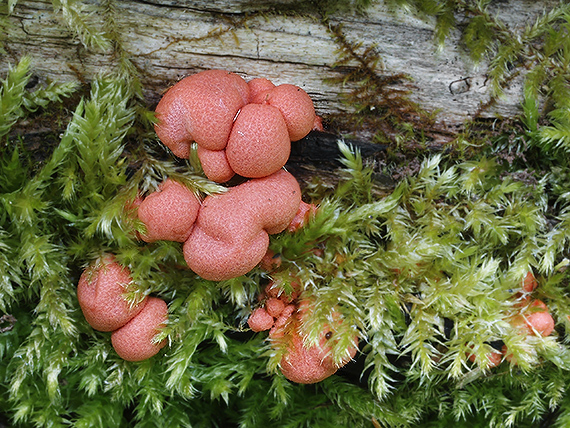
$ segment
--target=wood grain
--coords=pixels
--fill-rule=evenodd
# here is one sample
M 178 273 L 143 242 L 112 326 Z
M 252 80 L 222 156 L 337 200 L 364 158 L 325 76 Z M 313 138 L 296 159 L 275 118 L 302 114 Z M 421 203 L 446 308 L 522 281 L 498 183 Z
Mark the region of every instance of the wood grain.
M 291 0 L 279 2 L 278 8 L 289 8 L 287 13 L 275 12 L 275 5 L 262 2 L 231 0 L 216 1 L 188 0 L 138 1 L 116 1 L 115 22 L 121 45 L 140 73 L 149 105 L 156 102 L 165 89 L 184 76 L 205 69 L 220 68 L 239 73 L 246 78 L 265 77 L 277 83 L 294 83 L 304 88 L 312 96 L 319 114 L 339 113 L 351 108 L 341 102 L 341 95 L 350 89 L 350 85 L 331 84 L 331 78 L 342 77 L 343 69 L 334 67 L 338 46 L 331 33 L 317 14 L 290 12 L 296 3 Z M 364 14 L 337 14 L 329 18 L 332 25 L 341 25 L 348 40 L 362 42 L 364 46 L 374 46 L 383 61 L 382 73 L 390 74 L 406 73 L 410 78 L 411 99 L 429 111 L 438 111 L 437 121 L 450 128 L 459 127 L 466 119 L 471 118 L 490 97 L 485 63 L 474 66 L 460 47 L 459 34 L 453 34 L 441 50 L 436 49 L 433 42 L 433 24 L 389 11 L 381 2 L 377 2 Z M 85 47 L 65 24 L 62 15 L 54 11 L 50 1 L 19 1 L 9 19 L 13 26 L 3 40 L 6 53 L 0 60 L 0 74 L 4 75 L 8 67 L 24 54 L 32 55 L 34 72 L 39 79 L 63 81 L 76 80 L 88 82 L 100 73 L 112 70 L 117 64 L 116 51 L 105 52 Z M 532 22 L 544 8 L 556 1 L 504 0 L 496 3 L 495 11 L 515 29 Z M 518 113 L 522 94 L 520 77 L 511 82 L 503 99 L 483 113 L 483 117 L 512 116 Z M 105 29 L 104 14 L 96 12 L 102 6 L 96 2 L 88 5 L 96 11 L 84 18 L 96 28 Z

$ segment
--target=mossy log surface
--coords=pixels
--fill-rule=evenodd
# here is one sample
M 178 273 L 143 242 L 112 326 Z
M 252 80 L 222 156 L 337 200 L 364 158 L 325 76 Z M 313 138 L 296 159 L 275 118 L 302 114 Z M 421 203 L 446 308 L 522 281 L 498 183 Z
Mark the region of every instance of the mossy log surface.
M 436 112 L 438 125 L 453 130 L 472 117 L 510 117 L 519 113 L 522 94 L 522 75 L 511 81 L 502 99 L 485 109 L 481 109 L 490 99 L 485 62 L 474 66 L 462 49 L 458 33 L 452 35 L 441 49 L 437 50 L 433 40 L 433 24 L 390 11 L 380 2 L 373 5 L 363 13 L 339 13 L 329 16 L 328 28 L 321 17 L 299 2 L 282 1 L 277 4 L 237 0 L 135 1 L 115 2 L 113 17 L 121 52 L 129 57 L 138 70 L 149 104 L 155 103 L 166 89 L 182 77 L 205 69 L 220 68 L 239 73 L 246 78 L 265 77 L 277 83 L 293 83 L 303 87 L 314 100 L 318 113 L 322 115 L 341 113 L 351 108 L 342 102 L 342 94 L 351 90 L 350 84 L 338 83 L 350 68 L 359 66 L 356 60 L 347 66 L 335 67 L 339 46 L 329 27 L 340 24 L 348 42 L 361 42 L 364 47 L 373 46 L 382 62 L 377 72 L 389 75 L 405 74 L 411 79 L 398 81 L 393 84 L 409 92 L 410 99 L 429 112 Z M 13 25 L 4 40 L 5 53 L 0 63 L 0 74 L 5 75 L 9 65 L 26 53 L 33 57 L 33 71 L 39 79 L 62 81 L 75 80 L 89 82 L 98 74 L 112 69 L 117 63 L 117 49 L 95 49 L 85 47 L 65 24 L 63 14 L 54 12 L 51 1 L 19 1 L 9 18 Z M 505 22 L 514 28 L 530 24 L 543 9 L 553 5 L 556 1 L 504 0 L 492 5 Z M 104 14 L 96 12 L 85 19 L 99 30 L 105 32 Z M 103 6 L 94 2 L 95 11 Z

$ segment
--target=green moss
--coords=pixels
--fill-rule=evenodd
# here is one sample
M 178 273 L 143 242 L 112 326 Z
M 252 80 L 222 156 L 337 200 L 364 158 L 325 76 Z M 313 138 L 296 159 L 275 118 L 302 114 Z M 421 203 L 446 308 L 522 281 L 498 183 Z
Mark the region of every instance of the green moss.
M 122 59 L 114 75 L 97 78 L 74 108 L 55 148 L 39 169 L 25 153 L 16 124 L 78 91 L 74 86 L 51 84 L 31 92 L 26 88 L 30 76 L 29 59 L 24 57 L 3 79 L 0 99 L 0 312 L 0 342 L 0 409 L 14 426 L 313 426 L 533 426 L 546 418 L 556 418 L 555 426 L 564 426 L 570 417 L 566 387 L 570 379 L 568 267 L 570 226 L 568 149 L 570 136 L 567 58 L 569 52 L 567 6 L 561 5 L 524 30 L 523 39 L 542 54 L 540 62 L 509 38 L 515 35 L 485 10 L 485 2 L 401 2 L 437 19 L 436 43 L 443 42 L 461 10 L 467 19 L 464 40 L 475 59 L 492 59 L 498 89 L 513 75 L 507 64 L 519 61 L 529 67 L 523 116 L 491 131 L 470 124 L 449 153 L 436 155 L 423 153 L 417 168 L 384 197 L 376 194 L 374 171 L 353 148 L 341 143 L 341 182 L 334 191 L 311 192 L 320 208 L 307 226 L 295 233 L 273 236 L 270 247 L 282 257 L 282 269 L 274 274 L 286 283 L 299 278 L 314 310 L 303 327 L 308 342 L 316 340 L 322 327 L 340 313 L 346 319 L 336 334 L 335 358 L 341 359 L 346 348 L 358 335 L 361 354 L 340 373 L 314 386 L 291 384 L 276 370 L 281 350 L 268 347 L 264 334 L 251 334 L 243 325 L 268 274 L 257 269 L 245 276 L 218 284 L 198 278 L 185 269 L 179 243 L 142 244 L 133 238 L 141 226 L 129 213 L 128 205 L 138 194 L 152 191 L 166 176 L 172 176 L 204 195 L 221 189 L 205 179 L 194 159 L 186 163 L 163 160 L 169 156 L 153 152 L 152 114 L 141 105 L 139 81 L 112 21 L 113 3 L 104 4 L 107 16 L 105 33 Z M 169 323 L 156 339 L 168 338 L 167 349 L 141 364 L 124 362 L 112 350 L 109 334 L 92 331 L 81 314 L 74 291 L 83 265 L 107 250 L 131 268 L 137 285 L 127 298 L 153 293 L 169 301 Z M 431 118 L 403 97 L 385 103 L 391 82 L 404 76 L 380 76 L 372 48 L 346 42 L 340 27 L 330 27 L 341 48 L 338 65 L 360 58 L 360 69 L 346 69 L 346 76 L 357 84 L 354 120 L 387 121 L 391 133 L 379 134 L 378 139 L 404 134 L 421 148 L 423 134 L 412 127 L 418 122 L 430 126 Z M 540 284 L 532 297 L 546 302 L 557 325 L 550 337 L 524 336 L 507 321 L 519 310 L 522 279 L 531 270 Z M 489 367 L 488 354 L 505 343 L 516 361 Z M 95 33 L 73 25 L 88 47 L 98 47 Z M 539 94 L 548 97 L 547 108 L 539 109 Z M 369 118 L 370 106 L 376 106 L 378 115 Z

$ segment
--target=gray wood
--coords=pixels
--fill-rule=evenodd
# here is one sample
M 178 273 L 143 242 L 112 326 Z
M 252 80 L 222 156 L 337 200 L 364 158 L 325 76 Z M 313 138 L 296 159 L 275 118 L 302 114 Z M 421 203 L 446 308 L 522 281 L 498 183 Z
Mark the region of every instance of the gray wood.
M 342 76 L 341 70 L 332 67 L 337 57 L 338 46 L 320 18 L 306 14 L 272 13 L 269 3 L 239 0 L 134 1 L 116 1 L 115 20 L 122 46 L 139 70 L 149 103 L 157 101 L 164 90 L 184 76 L 205 69 L 220 68 L 239 73 L 246 78 L 265 77 L 277 84 L 292 83 L 301 86 L 312 96 L 319 114 L 338 113 L 350 108 L 341 102 L 340 93 L 350 90 L 350 86 L 330 83 L 328 79 Z M 339 14 L 331 17 L 331 24 L 342 24 L 348 40 L 361 41 L 365 46 L 374 45 L 382 60 L 385 74 L 407 73 L 411 78 L 412 92 L 410 98 L 429 111 L 438 111 L 437 121 L 452 130 L 473 116 L 489 98 L 490 89 L 486 82 L 486 64 L 473 65 L 459 46 L 458 34 L 453 34 L 442 50 L 436 50 L 433 41 L 433 23 L 390 12 L 380 1 L 363 14 Z M 14 63 L 23 53 L 32 55 L 34 72 L 39 78 L 61 81 L 74 80 L 89 81 L 99 73 L 111 70 L 116 63 L 116 56 L 110 51 L 105 52 L 86 48 L 66 26 L 61 13 L 55 13 L 50 1 L 19 0 L 9 19 L 13 25 L 4 42 L 7 53 L 0 62 L 0 74 L 4 75 L 9 63 Z M 495 10 L 514 28 L 521 28 L 534 21 L 543 8 L 553 5 L 556 1 L 504 0 L 496 3 Z M 504 98 L 482 114 L 486 117 L 514 115 L 518 113 L 522 92 L 520 77 L 510 83 Z M 97 12 L 84 18 L 96 28 L 104 28 L 102 14 Z M 280 5 L 294 5 L 294 0 L 285 0 Z M 96 3 L 90 5 L 96 11 L 101 6 Z

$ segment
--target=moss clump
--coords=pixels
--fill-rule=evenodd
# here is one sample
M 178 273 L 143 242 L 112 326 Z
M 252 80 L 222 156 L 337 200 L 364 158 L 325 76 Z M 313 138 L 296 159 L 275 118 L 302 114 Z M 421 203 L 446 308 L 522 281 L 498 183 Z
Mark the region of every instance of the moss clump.
M 540 19 L 537 39 L 549 59 L 531 66 L 522 116 L 494 133 L 476 132 L 475 124 L 454 142 L 454 152 L 423 155 L 416 168 L 385 196 L 377 195 L 374 172 L 357 151 L 342 143 L 341 184 L 334 189 L 311 188 L 311 197 L 320 207 L 308 225 L 294 234 L 281 234 L 271 240 L 271 249 L 282 256 L 281 268 L 271 276 L 289 287 L 292 278 L 301 283 L 303 296 L 313 302 L 314 310 L 302 326 L 308 342 L 316 342 L 333 309 L 344 317 L 331 354 L 340 361 L 357 334 L 361 351 L 354 362 L 319 384 L 309 387 L 290 383 L 275 370 L 283 350 L 268 347 L 264 335 L 248 332 L 245 322 L 268 275 L 257 269 L 245 276 L 219 283 L 204 280 L 186 270 L 179 243 L 143 243 L 133 238 L 142 227 L 129 215 L 129 204 L 139 193 L 148 194 L 168 176 L 205 195 L 221 188 L 205 179 L 195 158 L 177 164 L 156 146 L 149 113 L 141 104 L 135 72 L 126 80 L 121 72 L 94 80 L 85 96 L 78 100 L 56 147 L 39 169 L 27 159 L 14 126 L 27 116 L 72 95 L 78 88 L 55 84 L 30 92 L 26 87 L 30 77 L 29 59 L 23 58 L 4 78 L 0 92 L 0 365 L 0 399 L 3 416 L 16 426 L 270 426 L 535 426 L 541 419 L 563 427 L 570 418 L 569 296 L 570 168 L 567 158 L 570 137 L 568 75 L 564 73 L 568 49 L 566 5 L 562 5 Z M 148 361 L 133 364 L 122 360 L 112 349 L 108 334 L 93 331 L 82 316 L 75 293 L 82 267 L 107 250 L 131 270 L 136 287 L 129 291 L 129 301 L 152 292 L 169 303 L 169 322 L 155 340 L 169 339 L 166 348 Z M 522 286 L 529 270 L 539 283 L 531 298 L 544 301 L 556 324 L 550 336 L 525 335 L 508 321 L 526 308 Z M 493 368 L 488 355 L 505 345 L 513 357 Z M 468 18 L 486 4 L 461 2 L 440 4 L 463 8 Z M 398 112 L 385 105 L 382 117 L 397 117 Z M 548 97 L 547 108 L 539 108 L 539 93 Z M 505 42 L 493 32 L 498 53 Z M 422 134 L 409 132 L 417 145 Z M 365 56 L 373 74 L 373 57 Z

